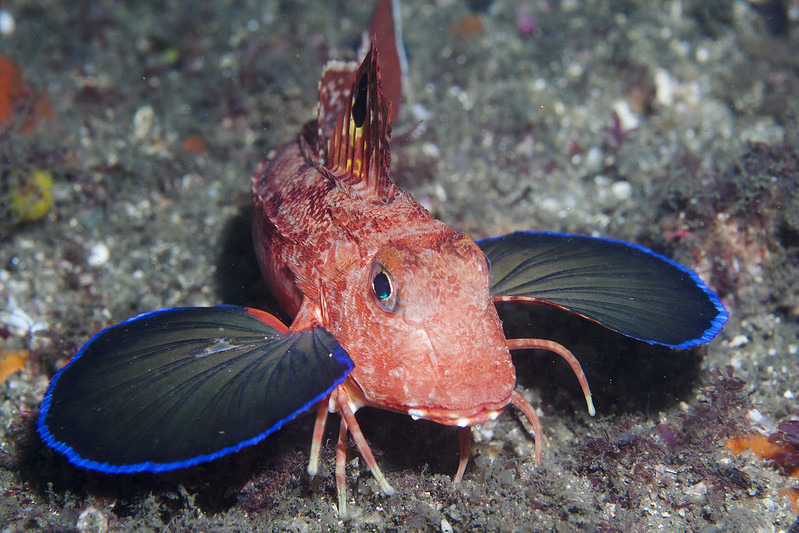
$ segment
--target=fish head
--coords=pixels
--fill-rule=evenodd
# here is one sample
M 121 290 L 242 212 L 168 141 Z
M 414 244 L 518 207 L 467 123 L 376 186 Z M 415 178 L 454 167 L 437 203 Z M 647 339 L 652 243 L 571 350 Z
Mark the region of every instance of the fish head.
M 515 372 L 499 318 L 489 293 L 490 266 L 483 253 L 469 236 L 454 232 L 439 222 L 436 232 L 423 239 L 411 235 L 407 240 L 393 240 L 376 249 L 365 269 L 353 274 L 353 281 L 343 293 L 350 293 L 339 305 L 343 314 L 331 330 L 356 364 L 350 377 L 358 386 L 365 404 L 393 410 L 448 425 L 469 426 L 495 418 L 508 403 L 515 383 Z

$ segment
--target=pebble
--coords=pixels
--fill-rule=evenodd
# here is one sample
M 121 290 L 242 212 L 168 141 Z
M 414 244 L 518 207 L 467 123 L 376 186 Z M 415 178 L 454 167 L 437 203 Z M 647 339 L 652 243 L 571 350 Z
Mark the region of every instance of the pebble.
M 612 107 L 619 120 L 622 130 L 628 131 L 637 128 L 640 124 L 640 120 L 630 107 L 629 103 L 625 100 L 618 100 L 613 103 Z
M 745 335 L 739 334 L 732 338 L 729 343 L 730 347 L 735 348 L 743 346 L 749 343 L 749 338 Z
M 134 141 L 141 142 L 148 136 L 153 126 L 155 113 L 153 107 L 148 105 L 146 105 L 139 108 L 134 115 L 133 122 L 133 129 L 132 138 Z
M 632 187 L 630 183 L 626 181 L 622 180 L 616 182 L 611 185 L 611 193 L 617 200 L 622 201 L 630 199 L 632 196 Z
M 90 250 L 88 261 L 89 265 L 94 266 L 99 266 L 107 262 L 110 256 L 110 252 L 108 247 L 103 243 L 96 243 Z
M 82 533 L 106 533 L 108 530 L 108 520 L 104 514 L 98 509 L 92 506 L 90 506 L 81 512 L 76 523 L 76 529 Z

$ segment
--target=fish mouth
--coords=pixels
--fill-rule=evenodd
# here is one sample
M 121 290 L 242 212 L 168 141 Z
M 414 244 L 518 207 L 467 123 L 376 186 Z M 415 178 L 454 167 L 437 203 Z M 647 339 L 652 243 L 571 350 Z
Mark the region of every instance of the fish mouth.
M 468 427 L 484 423 L 497 418 L 508 404 L 507 401 L 500 404 L 494 404 L 482 405 L 475 409 L 462 410 L 443 408 L 408 408 L 404 411 L 415 420 L 422 419 L 429 420 L 444 425 L 463 427 Z
M 361 388 L 352 376 L 348 376 L 344 386 L 351 401 L 350 407 L 354 412 L 366 405 L 409 415 L 415 420 L 423 419 L 428 420 L 444 425 L 462 427 L 468 427 L 480 424 L 496 419 L 511 401 L 511 396 L 499 402 L 489 402 L 465 409 L 458 409 L 442 407 L 412 406 L 391 404 L 367 399 Z

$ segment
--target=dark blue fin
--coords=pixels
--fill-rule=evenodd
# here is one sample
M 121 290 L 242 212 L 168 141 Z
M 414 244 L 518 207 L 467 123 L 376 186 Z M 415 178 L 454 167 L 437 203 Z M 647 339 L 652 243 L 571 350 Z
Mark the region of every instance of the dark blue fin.
M 209 308 L 176 308 L 143 314 L 97 333 L 52 380 L 40 410 L 37 428 L 46 445 L 62 453 L 76 466 L 108 473 L 157 472 L 182 468 L 214 459 L 255 444 L 326 397 L 354 367 L 349 357 L 328 332 L 320 328 L 299 332 L 288 332 L 283 324 L 265 312 L 239 307 L 222 306 Z
M 716 294 L 705 285 L 693 271 L 646 248 L 622 241 L 567 234 L 528 232 L 516 232 L 501 237 L 485 239 L 477 242 L 490 261 L 492 272 L 491 296 L 500 301 L 519 301 L 554 305 L 585 317 L 623 334 L 646 342 L 678 348 L 684 348 L 710 341 L 721 329 L 729 316 Z

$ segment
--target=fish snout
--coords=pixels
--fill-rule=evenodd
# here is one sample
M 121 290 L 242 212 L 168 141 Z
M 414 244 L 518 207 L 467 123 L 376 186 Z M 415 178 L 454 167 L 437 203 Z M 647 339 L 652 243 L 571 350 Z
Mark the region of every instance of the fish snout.
M 494 321 L 489 319 L 473 327 L 417 329 L 407 340 L 417 352 L 416 371 L 420 376 L 418 393 L 415 402 L 410 402 L 408 412 L 412 417 L 429 419 L 439 423 L 464 427 L 482 423 L 495 418 L 510 401 L 510 396 L 515 384 L 515 371 L 498 318 Z

